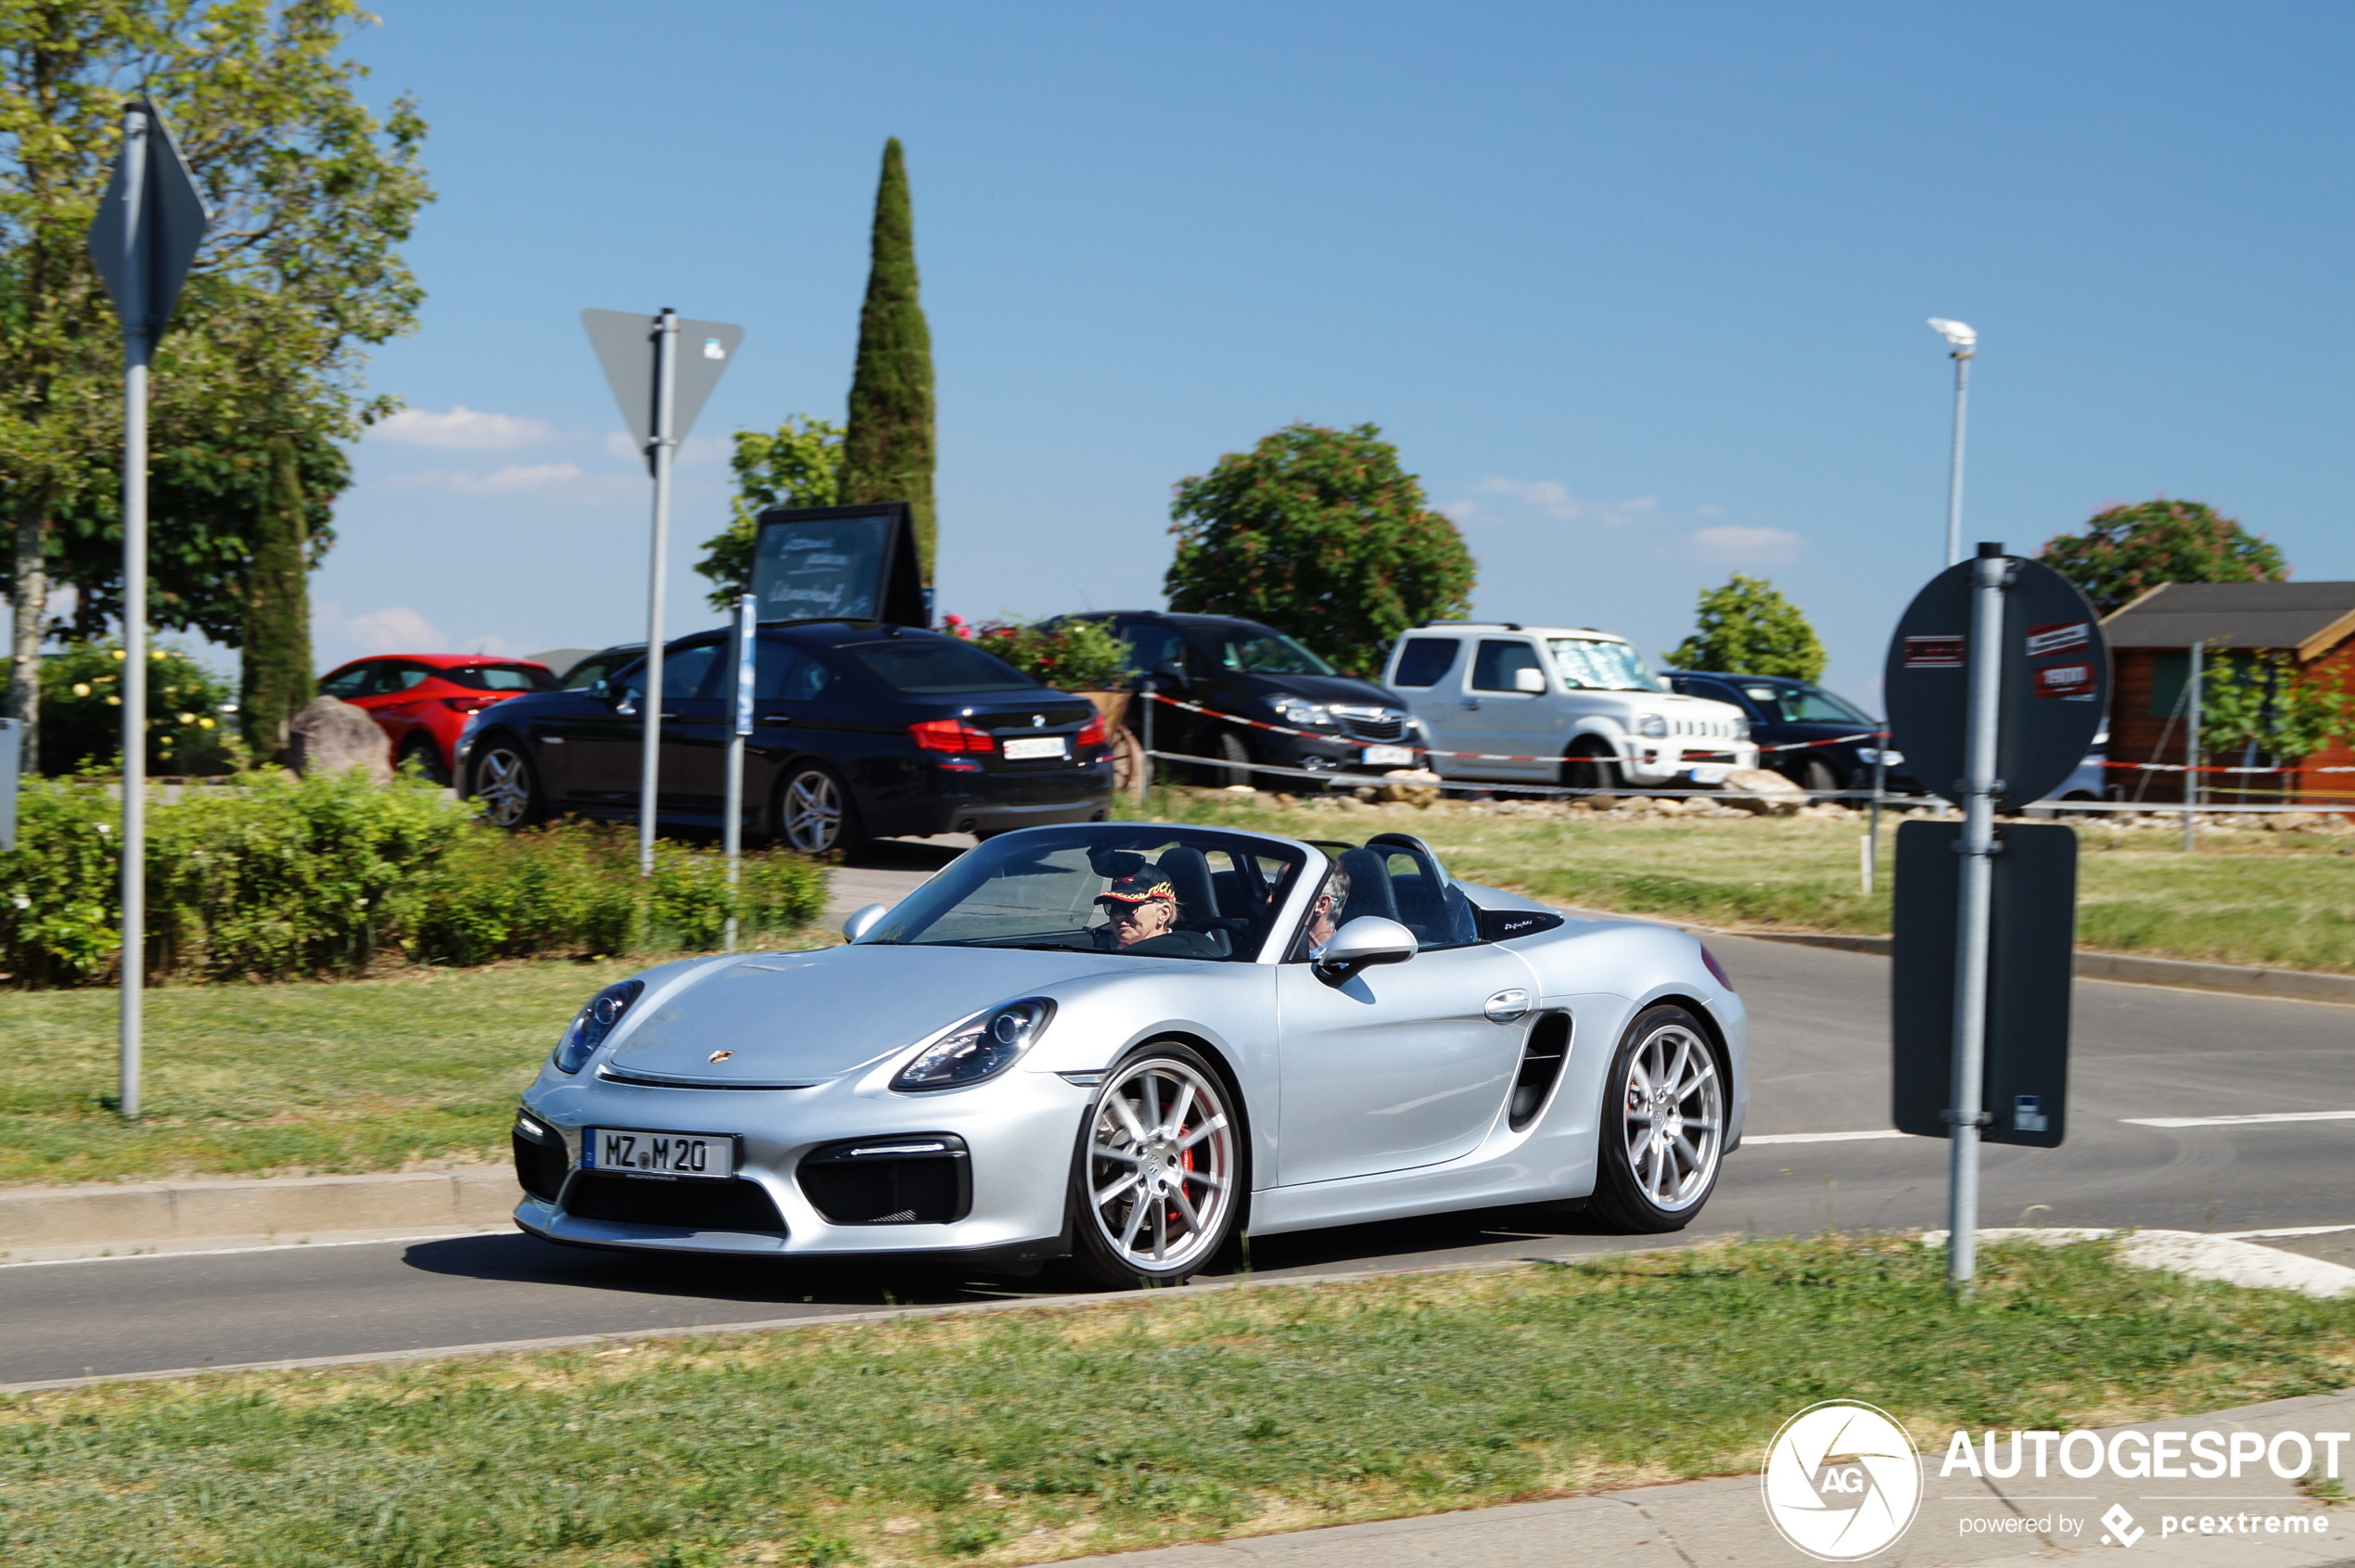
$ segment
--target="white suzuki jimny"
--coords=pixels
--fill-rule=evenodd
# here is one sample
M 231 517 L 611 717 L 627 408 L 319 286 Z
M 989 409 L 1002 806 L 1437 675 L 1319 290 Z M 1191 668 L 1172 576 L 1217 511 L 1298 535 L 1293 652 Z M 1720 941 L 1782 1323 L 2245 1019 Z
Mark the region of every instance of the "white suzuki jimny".
M 1590 630 L 1487 623 L 1442 622 L 1420 625 L 1401 638 L 1392 652 L 1383 683 L 1403 695 L 1431 738 L 1432 769 L 1447 780 L 1557 784 L 1593 789 L 1716 784 L 1733 771 L 1758 765 L 1746 714 L 1729 704 L 1674 694 L 1651 671 L 1635 647 L 1620 636 Z

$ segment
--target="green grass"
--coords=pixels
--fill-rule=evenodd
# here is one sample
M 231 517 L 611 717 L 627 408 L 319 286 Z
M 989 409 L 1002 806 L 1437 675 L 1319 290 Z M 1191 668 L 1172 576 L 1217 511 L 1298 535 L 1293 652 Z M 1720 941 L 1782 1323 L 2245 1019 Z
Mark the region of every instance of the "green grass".
M 118 995 L 112 990 L 0 992 L 0 1036 L 8 1041 L 9 1064 L 0 1078 L 0 1183 L 45 1183 L 207 1176 L 396 1170 L 416 1162 L 503 1159 L 515 1101 L 571 1015 L 600 987 L 645 966 L 643 960 L 523 962 L 467 970 L 414 970 L 367 980 L 175 987 L 146 993 L 142 1121 L 127 1125 L 116 1115 Z
M 2104 1245 L 1991 1247 L 1975 1298 L 1958 1303 L 1941 1284 L 1942 1253 L 1895 1237 L 1742 1243 L 1557 1267 L 1106 1301 L 1079 1310 L 1021 1311 L 505 1358 L 108 1385 L 0 1402 L 0 1559 L 19 1565 L 660 1564 L 1016 1562 L 1753 1469 L 1777 1423 L 1816 1399 L 1856 1396 L 1888 1409 L 1934 1450 L 1953 1425 L 2066 1430 L 2342 1387 L 2355 1354 L 2355 1303 L 2235 1289 L 2120 1267 Z
M 1875 894 L 1860 890 L 1862 820 L 1771 819 L 1622 822 L 1476 815 L 1458 809 L 1344 811 L 1323 808 L 1275 810 L 1165 790 L 1152 808 L 1166 820 L 1220 822 L 1294 835 L 1356 840 L 1380 831 L 1405 831 L 1426 838 L 1457 875 L 1562 903 L 1713 924 L 1876 935 L 1888 934 L 1895 822 L 1885 816 Z M 2081 826 L 2079 944 L 2092 950 L 2281 968 L 2355 974 L 2355 836 L 2203 831 L 2199 853 L 2183 854 L 2176 833 Z

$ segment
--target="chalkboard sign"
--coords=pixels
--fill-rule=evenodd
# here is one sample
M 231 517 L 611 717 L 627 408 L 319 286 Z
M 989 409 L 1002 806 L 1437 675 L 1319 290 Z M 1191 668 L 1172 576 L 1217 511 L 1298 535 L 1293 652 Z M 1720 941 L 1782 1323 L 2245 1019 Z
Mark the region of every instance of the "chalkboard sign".
M 770 510 L 759 515 L 752 582 L 760 623 L 841 619 L 925 626 L 927 621 L 910 509 L 905 503 L 877 503 L 860 506 Z

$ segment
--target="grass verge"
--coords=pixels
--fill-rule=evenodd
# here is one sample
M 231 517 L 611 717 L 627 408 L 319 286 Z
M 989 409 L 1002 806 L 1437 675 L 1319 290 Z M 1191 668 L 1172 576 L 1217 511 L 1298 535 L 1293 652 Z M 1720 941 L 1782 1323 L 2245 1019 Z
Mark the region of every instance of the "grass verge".
M 651 1564 L 1023 1562 L 1164 1542 L 1243 1535 L 1750 1469 L 1780 1421 L 1824 1397 L 1859 1396 L 1889 1409 L 1927 1443 L 1953 1425 L 2068 1429 L 2332 1390 L 2355 1380 L 2355 1303 L 2235 1289 L 2120 1266 L 2105 1243 L 1990 1247 L 1975 1298 L 1958 1303 L 1942 1285 L 1943 1254 L 1899 1238 L 1742 1242 L 1538 1268 L 1115 1300 L 1076 1311 L 1010 1312 L 478 1360 L 108 1385 L 0 1403 L 0 1558 L 16 1564 Z
M 116 1115 L 118 995 L 110 989 L 0 993 L 0 1032 L 8 1041 L 10 1064 L 0 1083 L 0 1184 L 401 1169 L 417 1162 L 503 1159 L 515 1100 L 572 1013 L 596 990 L 650 960 L 519 962 L 469 970 L 412 970 L 368 980 L 165 988 L 146 993 L 143 1121 L 127 1125 Z
M 1895 822 L 1885 817 L 1875 894 L 1860 890 L 1862 817 L 1845 822 L 1809 819 L 1600 821 L 1478 815 L 1458 809 L 1293 808 L 1282 810 L 1163 790 L 1151 809 L 1162 820 L 1221 822 L 1297 836 L 1356 839 L 1381 831 L 1405 831 L 1427 839 L 1456 875 L 1577 906 L 1714 924 L 1880 935 L 1889 933 Z M 2343 836 L 2203 830 L 2199 853 L 2184 854 L 2173 834 L 2096 825 L 2081 825 L 2079 944 L 2093 950 L 2277 968 L 2355 974 L 2355 843 Z

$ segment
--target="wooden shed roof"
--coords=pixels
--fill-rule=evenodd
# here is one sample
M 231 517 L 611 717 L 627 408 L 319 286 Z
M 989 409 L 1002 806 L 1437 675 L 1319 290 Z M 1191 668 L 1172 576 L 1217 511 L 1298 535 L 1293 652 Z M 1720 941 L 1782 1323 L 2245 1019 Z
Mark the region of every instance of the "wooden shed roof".
M 2300 660 L 2315 659 L 2355 633 L 2355 581 L 2170 583 L 2155 588 L 2104 618 L 2104 627 L 2113 648 L 2184 648 L 2196 644 L 2216 647 L 2293 650 Z

